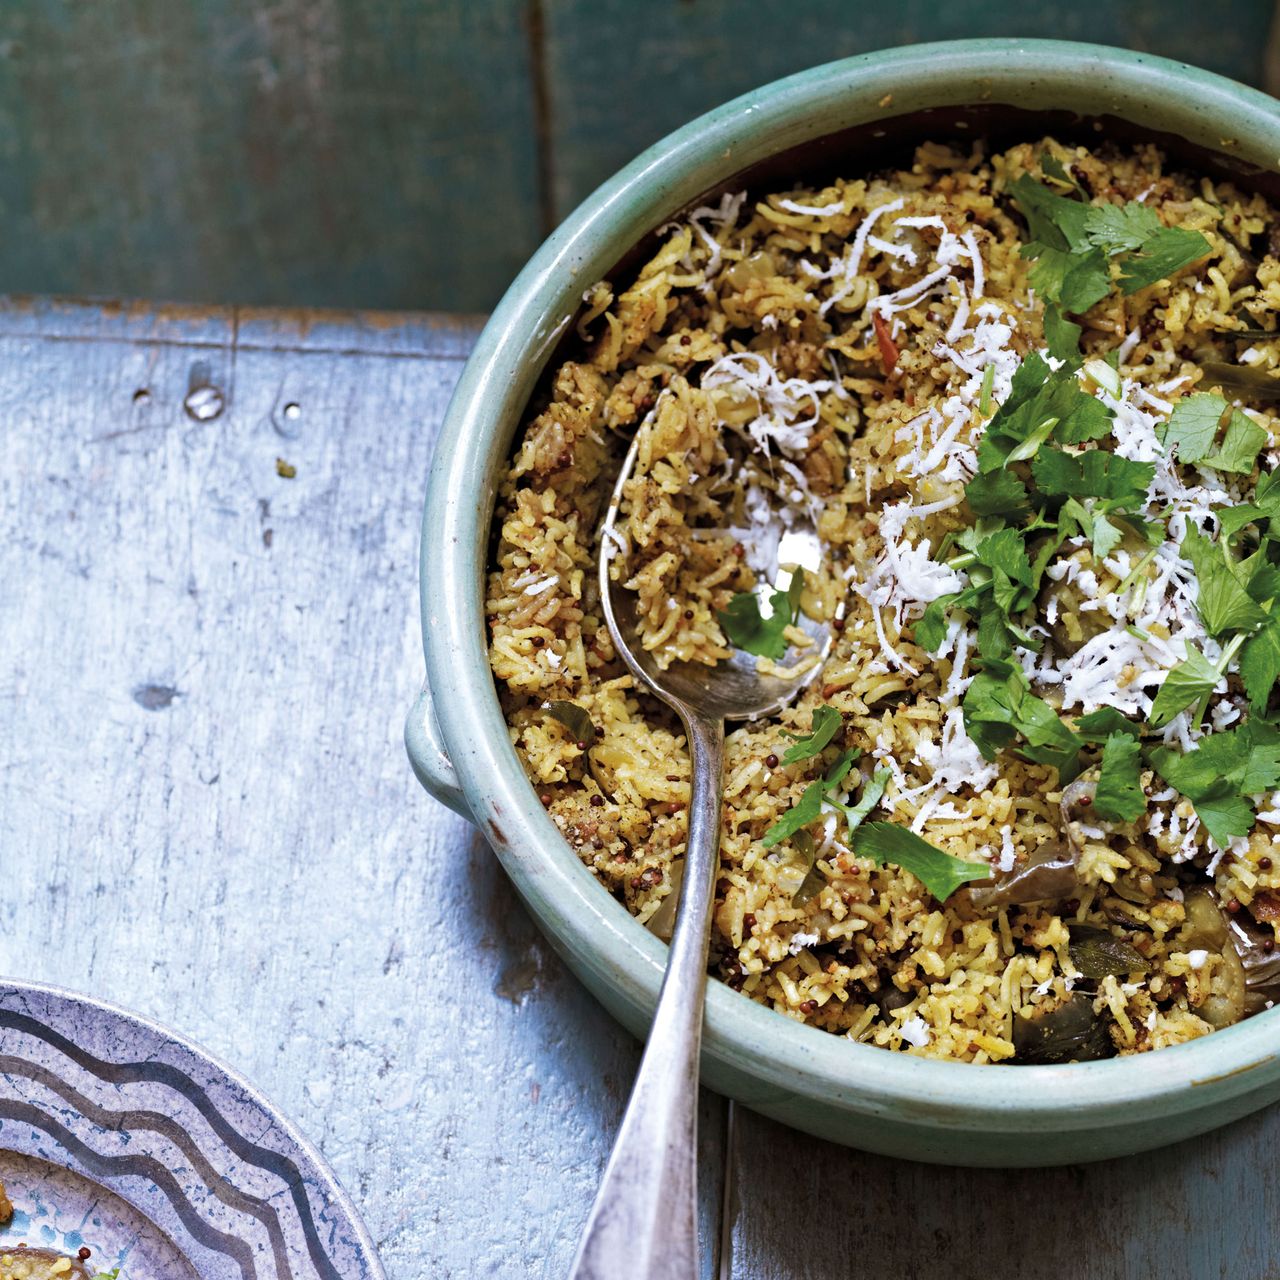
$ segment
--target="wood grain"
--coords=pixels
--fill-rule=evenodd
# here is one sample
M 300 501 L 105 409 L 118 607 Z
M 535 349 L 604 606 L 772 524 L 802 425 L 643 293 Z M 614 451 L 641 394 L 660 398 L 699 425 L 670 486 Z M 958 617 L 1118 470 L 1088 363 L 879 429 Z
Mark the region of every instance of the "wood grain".
M 741 1110 L 730 1165 L 738 1190 L 736 1211 L 729 1228 L 729 1275 L 752 1280 L 831 1280 L 849 1275 L 853 1258 L 896 1280 L 970 1280 L 1084 1277 L 1115 1280 L 1271 1280 L 1280 1275 L 1280 1183 L 1274 1154 L 1280 1141 L 1280 1108 L 1273 1108 L 1216 1133 L 1161 1151 L 1091 1166 L 1015 1171 L 945 1169 L 845 1151 Z M 779 1170 L 787 1194 L 767 1189 L 766 1170 Z
M 6 235 L 0 241 L 0 283 L 8 291 L 178 298 L 200 302 L 474 309 L 490 308 L 551 226 L 640 149 L 701 112 L 780 75 L 846 55 L 917 41 L 968 36 L 1046 36 L 1118 44 L 1196 62 L 1250 83 L 1262 83 L 1272 0 L 1079 0 L 1069 5 L 1045 0 L 907 0 L 891 6 L 808 0 L 420 0 L 7 0 L 0 7 L 0 197 Z

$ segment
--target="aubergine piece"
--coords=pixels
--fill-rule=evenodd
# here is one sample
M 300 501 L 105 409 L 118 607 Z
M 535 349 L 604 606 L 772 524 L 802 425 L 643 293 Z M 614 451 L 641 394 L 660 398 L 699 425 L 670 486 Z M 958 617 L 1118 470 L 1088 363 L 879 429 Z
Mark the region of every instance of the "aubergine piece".
M 1052 1064 L 1091 1061 L 1115 1056 L 1116 1050 L 1110 1033 L 1108 1015 L 1095 1013 L 1093 996 L 1075 992 L 1062 1002 L 1045 1009 L 1042 1005 L 1014 1015 L 1013 1023 L 1014 1062 L 1018 1064 Z
M 1075 896 L 1079 892 L 1078 867 L 1083 848 L 1073 811 L 1076 806 L 1092 804 L 1097 783 L 1082 775 L 1063 790 L 1060 805 L 1063 821 L 1063 840 L 1047 841 L 1032 853 L 1021 867 L 998 876 L 994 880 L 959 891 L 954 897 L 965 895 L 978 911 L 996 910 L 1012 905 L 1043 901 L 1058 901 Z
M 1273 935 L 1251 919 L 1243 920 L 1239 917 L 1228 917 L 1228 924 L 1231 942 L 1239 958 L 1244 977 L 1246 991 L 1244 1005 L 1244 1016 L 1250 1016 L 1266 1010 L 1268 1001 L 1280 1001 L 1280 951 L 1275 948 Z M 1268 949 L 1268 942 L 1274 944 Z
M 1200 887 L 1187 892 L 1184 901 L 1187 919 L 1180 943 L 1185 950 L 1204 949 L 1220 955 L 1224 963 L 1224 988 L 1213 992 L 1194 1011 L 1217 1030 L 1232 1025 L 1246 1016 L 1247 980 L 1240 952 L 1233 940 L 1230 917 L 1221 910 L 1216 894 L 1210 887 Z

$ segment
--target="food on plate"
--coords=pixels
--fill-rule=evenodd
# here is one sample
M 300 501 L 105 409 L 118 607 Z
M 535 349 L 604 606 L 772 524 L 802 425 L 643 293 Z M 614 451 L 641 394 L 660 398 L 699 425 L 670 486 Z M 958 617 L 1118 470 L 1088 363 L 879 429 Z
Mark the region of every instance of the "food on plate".
M 119 1270 L 95 1274 L 88 1269 L 87 1263 L 92 1251 L 83 1246 L 74 1257 L 47 1248 L 29 1247 L 23 1242 L 12 1246 L 0 1244 L 0 1280 L 119 1280 Z M 0 1184 L 0 1225 L 8 1224 L 13 1218 L 14 1210 L 3 1184 Z
M 821 670 L 798 703 L 772 720 L 729 727 L 711 972 L 752 999 L 831 1033 L 895 1050 L 978 1063 L 1064 1062 L 1146 1051 L 1197 1038 L 1271 1005 L 1280 977 L 1275 951 L 1280 909 L 1280 485 L 1274 409 L 1280 400 L 1280 222 L 1262 196 L 1170 166 L 1156 147 L 1121 148 L 1098 137 L 1088 146 L 1047 138 L 992 153 L 981 143 L 920 146 L 909 169 L 767 191 L 728 192 L 663 228 L 638 275 L 588 289 L 572 353 L 532 408 L 500 487 L 486 603 L 491 663 L 513 743 L 551 818 L 607 889 L 659 935 L 670 935 L 686 830 L 689 768 L 679 721 L 626 674 L 602 623 L 594 571 L 599 522 L 624 451 L 639 434 L 637 469 L 626 488 L 613 573 L 636 598 L 642 641 L 658 663 L 718 664 L 745 650 L 766 670 Z M 823 553 L 801 562 L 787 533 L 814 524 Z M 827 625 L 827 643 L 796 624 L 802 617 Z

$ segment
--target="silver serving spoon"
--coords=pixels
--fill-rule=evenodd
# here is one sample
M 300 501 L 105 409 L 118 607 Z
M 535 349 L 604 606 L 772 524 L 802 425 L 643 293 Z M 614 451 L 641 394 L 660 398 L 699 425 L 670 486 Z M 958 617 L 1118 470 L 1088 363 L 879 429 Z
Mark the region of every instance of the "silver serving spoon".
M 634 596 L 611 581 L 608 568 L 622 541 L 615 528 L 624 485 L 634 469 L 640 435 L 638 431 L 620 471 L 600 533 L 599 584 L 604 617 L 615 648 L 635 678 L 678 713 L 686 731 L 693 771 L 685 864 L 666 972 L 646 1047 L 628 1106 L 579 1248 L 571 1280 L 694 1280 L 700 1273 L 696 1207 L 696 1117 L 698 1072 L 713 891 L 718 863 L 725 720 L 753 720 L 780 711 L 816 676 L 822 661 L 795 679 L 759 675 L 754 657 L 741 652 L 720 665 L 674 664 L 664 672 L 636 639 Z M 821 554 L 815 530 L 789 532 L 779 555 L 816 569 Z M 802 619 L 801 626 L 821 644 L 820 656 L 829 640 L 827 627 Z

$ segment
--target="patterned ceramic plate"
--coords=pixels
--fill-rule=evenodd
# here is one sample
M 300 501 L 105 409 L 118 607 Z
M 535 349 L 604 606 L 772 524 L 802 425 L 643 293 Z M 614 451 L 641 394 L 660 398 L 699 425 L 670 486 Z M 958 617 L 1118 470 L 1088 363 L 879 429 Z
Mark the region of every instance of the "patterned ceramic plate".
M 105 1272 L 119 1266 L 121 1280 L 385 1280 L 360 1217 L 321 1156 L 249 1085 L 195 1046 L 156 1025 L 104 1003 L 55 988 L 0 982 L 0 1174 L 16 1210 L 12 1222 L 0 1232 L 0 1248 L 19 1243 L 92 1253 L 88 1266 Z

